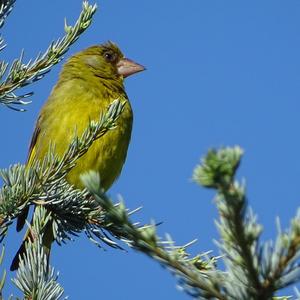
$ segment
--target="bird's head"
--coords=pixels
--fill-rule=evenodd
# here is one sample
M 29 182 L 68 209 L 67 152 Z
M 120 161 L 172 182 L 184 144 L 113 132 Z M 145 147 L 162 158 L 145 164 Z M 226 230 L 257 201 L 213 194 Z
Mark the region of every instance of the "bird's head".
M 141 71 L 145 70 L 145 67 L 125 57 L 116 44 L 111 42 L 107 42 L 107 43 L 90 47 L 74 55 L 69 61 L 69 63 L 75 61 L 85 65 L 86 68 L 96 76 L 103 79 L 122 80 L 124 78 Z

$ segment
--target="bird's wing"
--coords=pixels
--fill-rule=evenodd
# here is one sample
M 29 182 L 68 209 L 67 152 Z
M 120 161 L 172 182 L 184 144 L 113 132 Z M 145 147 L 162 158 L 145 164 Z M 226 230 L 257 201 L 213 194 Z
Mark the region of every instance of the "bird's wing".
M 40 117 L 39 117 L 36 123 L 35 129 L 30 143 L 27 160 L 26 165 L 30 166 L 33 162 L 35 155 L 35 146 L 39 135 L 41 130 L 40 127 Z M 28 215 L 29 211 L 29 206 L 27 206 L 19 216 L 17 219 L 17 221 L 16 230 L 19 231 L 24 227 L 26 219 Z
M 27 159 L 27 165 L 31 165 L 34 159 L 35 155 L 35 146 L 38 139 L 39 135 L 41 131 L 40 123 L 41 121 L 41 116 L 39 116 L 37 121 L 36 124 L 29 147 Z

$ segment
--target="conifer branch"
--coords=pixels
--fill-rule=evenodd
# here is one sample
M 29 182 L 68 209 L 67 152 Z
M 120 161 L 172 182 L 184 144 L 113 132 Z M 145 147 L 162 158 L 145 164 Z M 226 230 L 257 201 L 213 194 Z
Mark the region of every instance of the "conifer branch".
M 50 266 L 48 266 L 47 258 L 42 245 L 42 236 L 45 229 L 47 216 L 49 214 L 44 206 L 38 206 L 35 211 L 32 226 L 30 227 L 30 231 L 35 233 L 35 237 L 33 240 L 29 240 L 26 245 L 26 252 L 24 256 L 20 258 L 20 262 L 16 277 L 12 281 L 20 290 L 24 294 L 24 299 L 31 300 L 29 299 L 44 300 L 57 300 L 61 299 L 64 292 L 64 289 L 57 283 L 58 274 L 55 274 L 54 269 Z
M 263 285 L 268 292 L 270 293 L 275 290 L 281 289 L 297 282 L 300 280 L 300 212 L 300 208 L 295 217 L 291 220 L 291 224 L 289 229 L 283 233 L 279 227 L 279 231 L 277 239 L 275 243 L 275 247 L 272 247 L 272 244 L 268 244 L 264 247 L 266 247 L 265 253 L 267 252 L 267 248 L 272 254 L 272 260 L 266 256 L 266 265 L 263 267 L 267 270 L 270 270 L 270 273 L 264 272 L 263 277 Z
M 100 226 L 114 237 L 124 242 L 129 246 L 145 254 L 158 262 L 165 267 L 171 270 L 172 273 L 180 278 L 180 284 L 183 285 L 190 294 L 204 295 L 209 298 L 213 297 L 219 299 L 224 300 L 228 298 L 219 290 L 218 282 L 225 280 L 225 274 L 215 269 L 216 258 L 209 258 L 205 255 L 199 255 L 191 258 L 189 254 L 185 251 L 190 244 L 183 246 L 175 246 L 174 241 L 169 237 L 165 240 L 160 239 L 156 233 L 156 228 L 155 224 L 142 226 L 138 226 L 131 222 L 129 218 L 129 214 L 122 201 L 116 206 L 106 195 L 102 193 L 99 184 L 99 176 L 95 172 L 91 172 L 82 177 L 88 189 L 93 195 L 95 199 L 104 212 L 104 218 Z
M 224 256 L 223 260 L 226 266 L 227 278 L 223 283 L 223 287 L 230 299 L 253 299 L 257 300 L 272 299 L 288 299 L 288 297 L 276 297 L 277 291 L 300 280 L 300 267 L 299 263 L 300 251 L 300 219 L 299 214 L 292 220 L 292 224 L 290 230 L 283 234 L 279 234 L 274 248 L 271 242 L 264 243 L 260 243 L 259 240 L 262 230 L 251 210 L 247 208 L 247 203 L 245 191 L 245 183 L 241 184 L 235 180 L 235 174 L 240 162 L 243 151 L 238 147 L 232 148 L 223 148 L 219 150 L 210 150 L 199 166 L 196 167 L 193 177 L 196 182 L 208 188 L 213 188 L 217 190 L 216 204 L 219 211 L 220 219 L 217 224 L 222 240 L 217 243 Z
M 61 61 L 64 55 L 68 50 L 69 48 L 88 27 L 91 24 L 92 18 L 97 8 L 96 5 L 90 5 L 87 1 L 83 1 L 82 11 L 74 26 L 70 26 L 65 23 L 65 36 L 51 43 L 47 50 L 42 54 L 40 54 L 32 61 L 25 63 L 23 61 L 24 52 L 22 51 L 20 58 L 14 60 L 8 71 L 8 64 L 5 62 L 1 62 L 0 67 L 0 81 L 6 73 L 7 69 L 8 72 L 5 79 L 0 83 L 0 103 L 5 105 L 10 108 L 21 111 L 25 110 L 22 108 L 17 108 L 16 105 L 25 105 L 29 103 L 28 101 L 22 100 L 31 96 L 34 93 L 29 93 L 17 96 L 14 92 L 17 89 L 23 87 L 41 79 L 53 66 Z

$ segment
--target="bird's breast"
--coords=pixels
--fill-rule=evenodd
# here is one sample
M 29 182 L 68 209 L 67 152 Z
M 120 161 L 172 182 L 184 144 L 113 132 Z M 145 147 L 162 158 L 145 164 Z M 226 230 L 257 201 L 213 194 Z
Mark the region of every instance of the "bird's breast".
M 55 146 L 55 151 L 58 156 L 62 156 L 68 148 L 74 136 L 81 136 L 88 126 L 91 120 L 99 121 L 100 116 L 108 110 L 109 106 L 114 100 L 118 99 L 125 102 L 124 108 L 116 123 L 117 126 L 107 132 L 101 137 L 95 141 L 85 154 L 76 161 L 75 167 L 71 170 L 67 176 L 68 181 L 77 188 L 84 188 L 79 176 L 91 170 L 99 172 L 101 180 L 101 186 L 106 190 L 109 188 L 119 175 L 126 158 L 128 146 L 130 141 L 133 117 L 132 110 L 128 99 L 125 93 L 113 93 L 109 90 L 90 82 L 74 79 L 63 82 L 59 82 L 53 90 L 49 98 L 41 111 L 37 125 L 39 129 L 39 134 L 37 138 L 30 157 L 30 162 L 33 158 L 42 159 L 48 152 L 50 143 Z
M 127 152 L 131 136 L 133 116 L 130 104 L 127 99 L 124 108 L 116 123 L 117 126 L 107 132 L 101 137 L 94 142 L 85 155 L 82 156 L 76 163 L 76 165 L 72 171 L 68 174 L 67 179 L 78 188 L 82 188 L 82 183 L 79 175 L 93 170 L 99 173 L 101 182 L 101 186 L 105 191 L 110 187 L 120 174 L 127 155 Z M 98 119 L 92 118 L 96 120 Z

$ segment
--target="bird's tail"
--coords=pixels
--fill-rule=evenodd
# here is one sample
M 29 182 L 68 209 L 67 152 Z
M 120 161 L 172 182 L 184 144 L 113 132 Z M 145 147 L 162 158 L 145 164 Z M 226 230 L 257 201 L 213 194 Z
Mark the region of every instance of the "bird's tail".
M 13 259 L 10 267 L 10 270 L 13 271 L 17 270 L 19 266 L 21 256 L 22 257 L 24 257 L 25 252 L 26 248 L 25 250 L 25 244 L 28 238 L 25 238 L 27 239 L 23 241 L 21 245 Z
M 27 216 L 28 216 L 29 210 L 29 206 L 27 206 L 17 219 L 17 222 L 16 229 L 18 232 L 22 230 L 25 224 Z
M 26 251 L 26 243 L 30 242 L 34 242 L 35 234 L 33 233 L 31 228 L 28 228 L 25 235 L 22 243 L 11 263 L 10 270 L 13 271 L 17 270 L 19 267 L 21 257 L 22 258 L 24 258 Z M 44 250 L 45 255 L 46 253 L 48 265 L 49 265 L 49 260 L 51 247 L 52 243 L 54 240 L 52 229 L 52 222 L 49 222 L 46 227 L 43 236 L 42 241 L 42 243 Z

